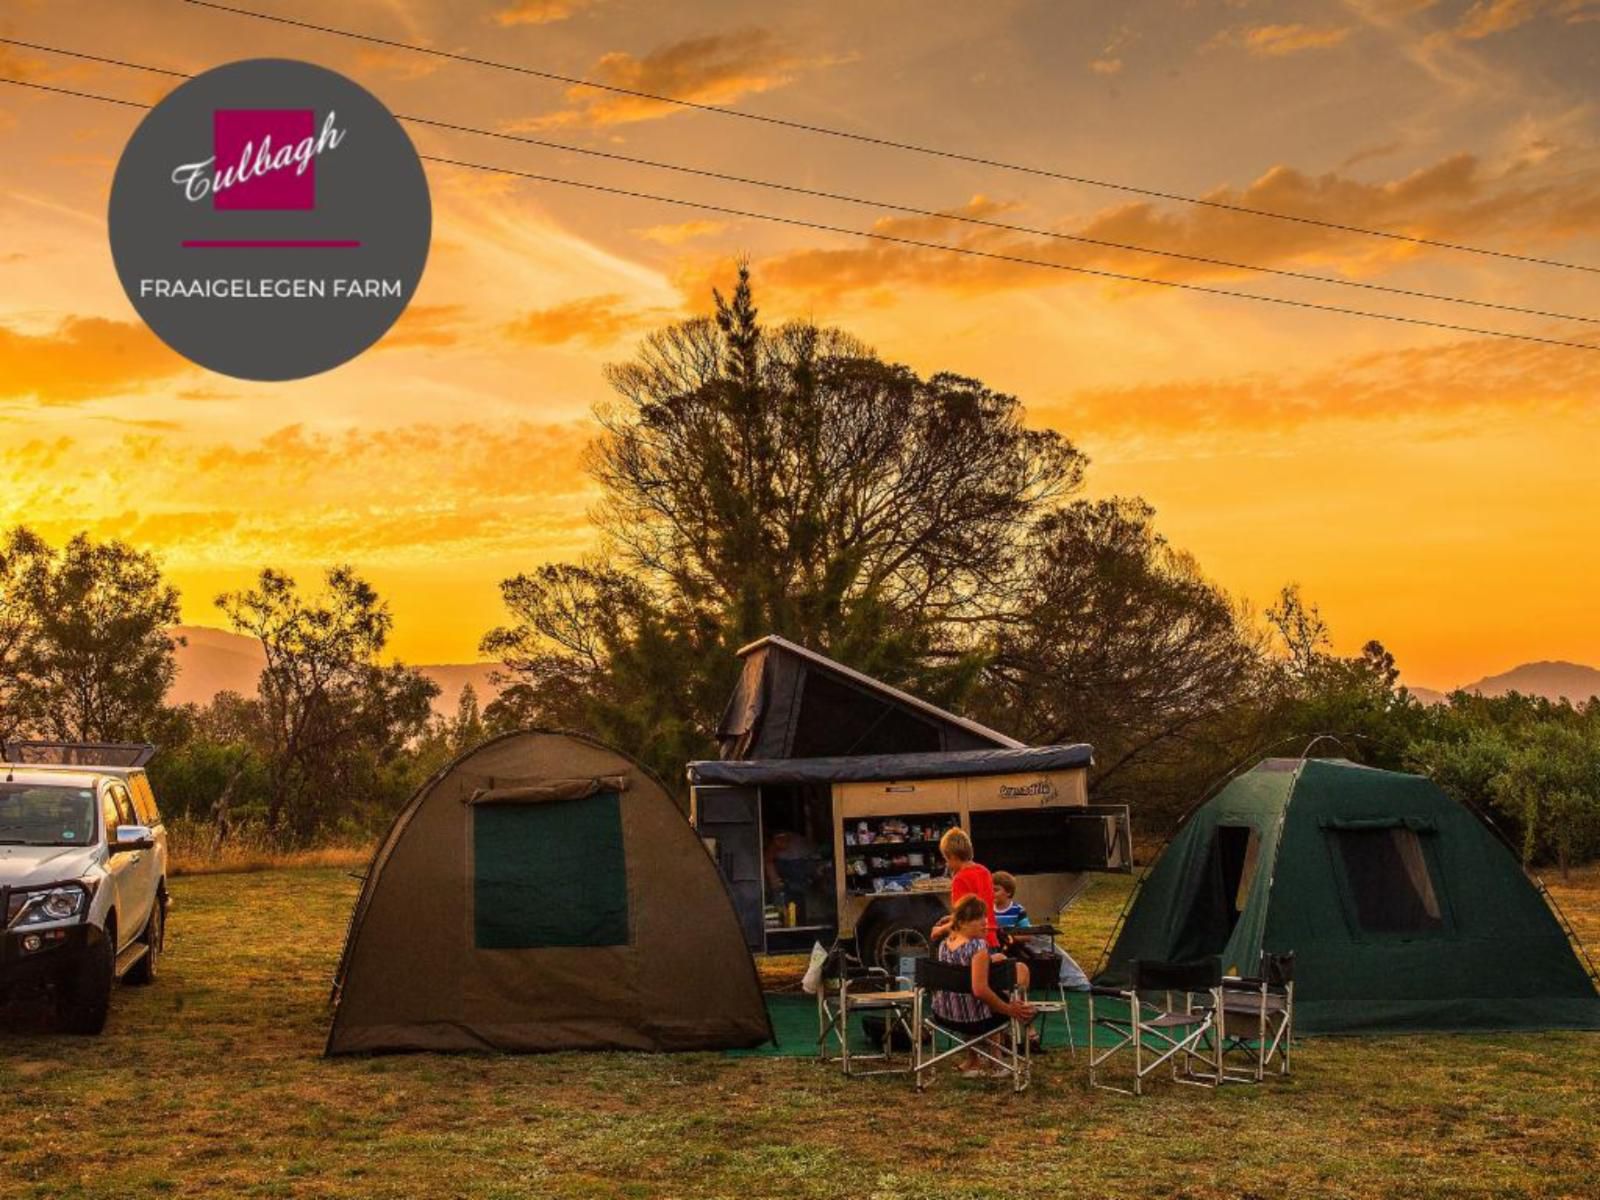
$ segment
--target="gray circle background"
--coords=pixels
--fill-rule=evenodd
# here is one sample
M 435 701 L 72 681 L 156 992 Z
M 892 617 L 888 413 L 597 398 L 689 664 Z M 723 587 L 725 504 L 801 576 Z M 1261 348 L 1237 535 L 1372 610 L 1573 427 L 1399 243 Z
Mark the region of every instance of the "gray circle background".
M 121 282 L 136 310 L 162 340 L 191 361 L 225 375 L 257 381 L 282 381 L 314 375 L 349 360 L 379 340 L 405 309 L 420 282 L 431 240 L 431 205 L 425 172 L 409 137 L 380 101 L 360 86 L 333 71 L 297 60 L 261 59 L 231 63 L 204 73 L 178 87 L 143 119 L 122 155 L 113 181 L 108 219 L 112 253 Z M 306 211 L 214 210 L 210 196 L 191 203 L 171 178 L 174 168 L 212 154 L 214 110 L 219 109 L 313 109 L 315 135 L 331 110 L 345 135 L 339 146 L 316 155 L 314 208 Z M 141 279 L 326 279 L 327 295 L 321 298 L 212 299 L 139 296 Z M 360 240 L 354 248 L 184 248 L 183 240 Z M 402 294 L 391 298 L 333 297 L 333 279 L 398 279 Z

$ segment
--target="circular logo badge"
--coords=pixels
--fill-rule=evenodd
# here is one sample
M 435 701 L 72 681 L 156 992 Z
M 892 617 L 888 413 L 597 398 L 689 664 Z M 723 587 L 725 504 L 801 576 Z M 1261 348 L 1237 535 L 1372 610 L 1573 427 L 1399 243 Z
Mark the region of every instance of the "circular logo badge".
M 181 85 L 148 114 L 129 141 L 116 171 L 109 207 L 110 246 L 122 285 L 141 318 L 174 350 L 207 369 L 246 380 L 279 381 L 307 377 L 342 364 L 377 342 L 403 312 L 420 281 L 429 249 L 432 215 L 426 177 L 414 147 L 394 117 L 368 91 L 331 70 L 298 61 L 261 59 L 233 63 L 204 73 Z

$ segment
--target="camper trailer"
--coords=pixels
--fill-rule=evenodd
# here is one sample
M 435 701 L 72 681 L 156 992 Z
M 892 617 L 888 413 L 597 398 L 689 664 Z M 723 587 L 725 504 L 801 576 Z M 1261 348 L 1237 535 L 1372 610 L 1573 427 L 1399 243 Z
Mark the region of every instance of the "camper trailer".
M 1028 748 L 1006 735 L 901 691 L 783 638 L 772 635 L 741 649 L 742 673 L 717 732 L 722 760 L 690 763 L 691 818 L 732 892 L 747 942 L 755 952 L 785 953 L 837 935 L 855 938 L 864 957 L 886 965 L 904 952 L 927 948 L 927 930 L 948 908 L 948 886 L 936 845 L 943 831 L 956 825 L 970 830 L 983 863 L 1018 875 L 1020 900 L 1035 913 L 1054 914 L 1082 887 L 1085 871 L 1132 869 L 1126 806 L 1089 806 L 1085 780 L 1093 755 L 1086 745 Z
M 959 826 L 969 831 L 984 864 L 1016 874 L 1020 901 L 1034 913 L 1055 914 L 1082 888 L 1088 871 L 1127 871 L 1132 868 L 1127 807 L 1088 805 L 1084 778 L 1092 757 L 1088 745 L 775 760 L 697 762 L 690 764 L 691 819 L 730 888 L 747 944 L 757 953 L 793 953 L 835 936 L 854 937 L 863 960 L 889 966 L 905 955 L 927 952 L 929 928 L 949 910 L 949 885 L 937 847 L 944 830 Z

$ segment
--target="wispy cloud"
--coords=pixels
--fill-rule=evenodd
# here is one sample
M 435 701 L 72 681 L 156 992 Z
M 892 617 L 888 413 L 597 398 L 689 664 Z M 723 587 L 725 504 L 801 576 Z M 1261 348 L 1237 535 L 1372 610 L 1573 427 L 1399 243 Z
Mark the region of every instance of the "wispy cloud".
M 565 20 L 579 11 L 592 6 L 598 0 L 514 0 L 514 2 L 492 14 L 492 19 L 501 26 L 541 25 Z
M 459 325 L 465 311 L 462 305 L 420 305 L 412 304 L 404 313 L 379 344 L 378 348 L 389 350 L 420 347 L 441 348 L 453 345 L 460 340 Z
M 1463 15 L 1455 28 L 1456 35 L 1466 40 L 1478 40 L 1517 29 L 1540 17 L 1549 16 L 1568 24 L 1583 23 L 1600 19 L 1600 4 L 1593 0 L 1476 0 Z
M 1497 237 L 1550 242 L 1600 232 L 1600 170 L 1571 169 L 1553 159 L 1543 164 L 1521 163 L 1499 173 L 1490 172 L 1472 155 L 1461 152 L 1394 180 L 1367 183 L 1336 173 L 1313 175 L 1288 166 L 1276 166 L 1247 186 L 1217 188 L 1204 197 L 1224 204 L 1364 227 L 1394 229 L 1430 239 L 1460 241 Z M 1057 226 L 1062 233 L 1259 265 L 1330 269 L 1355 277 L 1370 276 L 1395 264 L 1436 253 L 1413 243 L 1373 239 L 1319 225 L 1271 220 L 1205 207 L 1165 208 L 1141 201 L 1110 208 L 1082 223 Z M 858 293 L 869 301 L 890 297 L 906 287 L 973 293 L 1056 286 L 1072 279 L 1066 274 L 1049 275 L 1036 267 L 903 245 L 864 243 L 830 248 L 807 247 L 761 259 L 761 275 L 771 285 L 826 298 Z M 1109 269 L 1173 281 L 1238 279 L 1249 273 L 1228 268 L 1002 230 L 977 228 L 924 217 L 884 218 L 872 225 L 876 232 L 1051 263 Z M 707 273 L 685 266 L 679 284 L 691 295 L 703 290 Z M 958 212 L 983 217 L 1002 208 L 995 200 L 979 196 Z M 1015 224 L 1040 225 L 1023 217 L 1005 217 Z
M 1166 383 L 1084 390 L 1062 405 L 1034 407 L 1031 419 L 1076 434 L 1091 433 L 1119 438 L 1201 440 L 1277 437 L 1318 424 L 1349 421 L 1373 428 L 1418 420 L 1465 433 L 1475 432 L 1484 418 L 1509 415 L 1582 422 L 1591 429 L 1600 419 L 1591 399 L 1600 388 L 1600 353 L 1488 339 L 1466 339 L 1444 345 L 1362 354 L 1318 370 L 1262 372 L 1221 379 L 1186 379 Z
M 834 58 L 807 56 L 766 29 L 754 28 L 727 33 L 708 35 L 671 43 L 640 57 L 621 50 L 603 55 L 587 75 L 598 83 L 700 104 L 729 105 L 748 95 L 769 91 L 789 83 L 808 71 L 840 61 Z M 573 87 L 567 92 L 567 109 L 516 124 L 513 128 L 589 127 L 619 125 L 663 118 L 685 110 L 667 101 Z
M 712 220 L 695 220 L 681 223 L 657 225 L 634 231 L 642 238 L 662 245 L 675 246 L 697 239 L 714 235 L 727 229 L 727 222 Z
M 551 346 L 580 342 L 595 347 L 606 346 L 651 323 L 657 323 L 666 315 L 662 309 L 634 307 L 623 295 L 614 293 L 587 297 L 543 309 L 530 311 L 507 325 L 505 331 L 510 340 L 528 345 Z
M 319 434 L 296 424 L 249 441 L 183 441 L 183 453 L 174 453 L 171 431 L 158 426 L 123 435 L 108 452 L 78 453 L 71 438 L 0 445 L 0 525 L 26 519 L 53 536 L 85 528 L 159 550 L 171 563 L 259 565 L 272 562 L 359 559 L 366 563 L 447 562 L 489 554 L 517 555 L 532 543 L 580 549 L 590 538 L 584 513 L 594 496 L 580 461 L 594 430 L 588 422 L 552 423 L 425 425 Z
M 1352 28 L 1347 26 L 1314 26 L 1301 23 L 1263 25 L 1235 30 L 1225 30 L 1214 39 L 1213 44 L 1241 46 L 1251 54 L 1262 57 L 1282 57 L 1313 50 L 1329 49 L 1342 44 L 1352 34 Z
M 33 335 L 0 325 L 0 397 L 32 397 L 42 405 L 66 405 L 137 390 L 192 369 L 189 363 L 165 346 L 145 325 L 91 317 L 68 317 L 47 333 Z

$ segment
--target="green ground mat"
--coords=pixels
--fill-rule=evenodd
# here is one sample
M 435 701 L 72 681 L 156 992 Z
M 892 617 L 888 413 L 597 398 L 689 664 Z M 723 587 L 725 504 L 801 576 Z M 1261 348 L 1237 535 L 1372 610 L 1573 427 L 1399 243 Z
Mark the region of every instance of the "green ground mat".
M 778 1042 L 749 1049 L 725 1052 L 737 1056 L 808 1057 L 817 1055 L 818 1018 L 815 998 L 799 993 L 768 994 L 764 997 Z M 1081 1047 L 1087 1044 L 1088 1018 L 1087 996 L 1079 993 L 1068 993 L 1074 1044 Z M 1047 1049 L 1066 1049 L 1068 1044 L 1066 1026 L 1061 1014 L 1052 1013 L 1044 1023 L 1044 1043 Z M 862 1032 L 859 1019 L 852 1017 L 852 1049 L 870 1050 L 871 1046 Z M 1097 1045 L 1112 1045 L 1116 1039 L 1112 1031 L 1101 1029 L 1095 1035 Z M 1126 1006 L 1114 1000 L 1104 1002 L 1097 1000 L 1097 1012 L 1105 1003 L 1111 1012 L 1126 1011 Z

